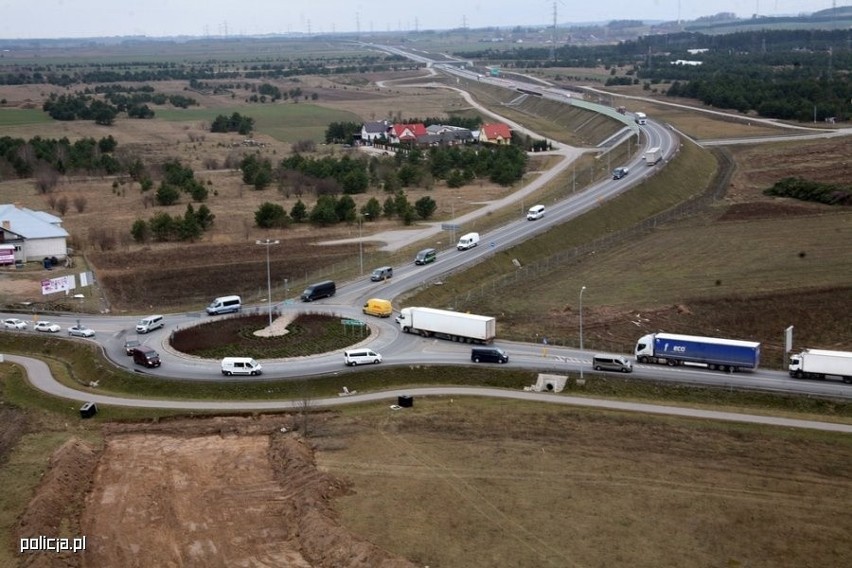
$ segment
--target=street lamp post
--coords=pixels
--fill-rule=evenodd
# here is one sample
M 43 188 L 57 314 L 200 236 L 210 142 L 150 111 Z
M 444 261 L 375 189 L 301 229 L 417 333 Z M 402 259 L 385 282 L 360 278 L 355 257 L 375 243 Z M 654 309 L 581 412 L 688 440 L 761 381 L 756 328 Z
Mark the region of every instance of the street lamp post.
M 362 230 L 362 225 L 364 217 L 369 217 L 369 213 L 363 213 L 359 217 L 359 255 L 360 275 L 363 275 L 364 271 L 363 264 L 363 253 Z
M 279 240 L 272 241 L 268 238 L 263 241 L 257 240 L 255 244 L 266 246 L 267 279 L 268 291 L 267 299 L 268 303 L 268 311 L 269 325 L 271 328 L 272 322 L 272 306 L 271 283 L 270 258 L 269 253 L 270 246 L 279 244 Z
M 580 347 L 580 351 L 583 352 L 583 303 L 582 305 L 583 292 L 587 289 L 583 285 L 580 290 L 579 297 L 579 327 Z M 581 362 L 580 373 L 580 379 L 584 378 L 583 377 L 583 367 Z

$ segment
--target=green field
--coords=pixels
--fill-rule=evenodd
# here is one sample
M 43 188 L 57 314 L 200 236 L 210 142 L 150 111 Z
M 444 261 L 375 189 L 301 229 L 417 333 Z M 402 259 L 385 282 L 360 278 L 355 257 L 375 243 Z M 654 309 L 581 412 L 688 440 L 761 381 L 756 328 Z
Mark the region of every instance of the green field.
M 55 122 L 49 115 L 40 109 L 20 109 L 0 108 L 0 128 L 7 127 L 46 124 Z

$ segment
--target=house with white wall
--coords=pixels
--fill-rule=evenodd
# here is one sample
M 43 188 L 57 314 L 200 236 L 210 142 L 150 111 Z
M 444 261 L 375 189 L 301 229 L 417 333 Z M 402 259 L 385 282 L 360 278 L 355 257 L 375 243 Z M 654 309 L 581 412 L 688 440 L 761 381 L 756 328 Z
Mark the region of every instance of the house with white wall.
M 42 261 L 45 257 L 50 258 L 64 259 L 67 255 L 67 240 L 69 236 L 68 232 L 61 227 L 62 219 L 46 212 L 32 210 L 18 207 L 12 204 L 0 204 L 0 245 L 14 245 L 14 261 Z

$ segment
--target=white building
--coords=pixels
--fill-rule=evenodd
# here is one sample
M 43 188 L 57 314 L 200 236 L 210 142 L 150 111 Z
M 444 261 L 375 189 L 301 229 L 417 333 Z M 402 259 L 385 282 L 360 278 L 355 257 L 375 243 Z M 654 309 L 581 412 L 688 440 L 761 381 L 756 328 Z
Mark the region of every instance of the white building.
M 61 219 L 48 213 L 21 208 L 11 204 L 0 204 L 0 244 L 14 246 L 14 260 L 26 262 L 31 261 L 42 261 L 45 257 L 50 258 L 64 259 L 67 255 L 67 239 L 69 235 L 61 226 Z

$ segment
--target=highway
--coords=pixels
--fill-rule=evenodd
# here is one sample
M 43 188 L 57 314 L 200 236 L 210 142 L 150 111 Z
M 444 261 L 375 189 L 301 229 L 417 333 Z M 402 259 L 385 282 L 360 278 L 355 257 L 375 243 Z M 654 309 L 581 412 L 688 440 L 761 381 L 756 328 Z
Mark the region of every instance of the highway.
M 370 297 L 393 299 L 407 291 L 425 285 L 433 285 L 450 274 L 464 270 L 498 252 L 573 219 L 627 190 L 663 166 L 677 152 L 679 141 L 671 129 L 650 120 L 640 128 L 646 147 L 661 147 L 664 160 L 651 168 L 644 164 L 641 152 L 628 164 L 630 175 L 618 180 L 606 179 L 548 207 L 543 219 L 528 221 L 519 213 L 517 219 L 491 231 L 482 233 L 480 245 L 464 252 L 450 249 L 440 251 L 436 263 L 416 267 L 413 262 L 394 267 L 394 279 L 379 283 L 370 282 L 368 275 L 339 285 L 337 294 L 332 298 L 309 304 L 288 300 L 273 305 L 277 312 L 294 314 L 305 308 L 339 317 L 367 321 L 372 333 L 365 343 L 384 356 L 384 365 L 471 365 L 469 345 L 403 334 L 392 319 L 380 319 L 361 315 L 361 306 Z M 60 324 L 64 330 L 78 320 L 98 333 L 93 340 L 82 339 L 78 341 L 96 341 L 113 363 L 133 371 L 160 377 L 193 380 L 223 379 L 217 361 L 205 360 L 174 352 L 167 342 L 170 332 L 206 321 L 208 317 L 200 306 L 197 312 L 166 314 L 166 328 L 137 337 L 161 353 L 162 366 L 156 369 L 141 369 L 124 352 L 123 343 L 126 336 L 136 336 L 134 328 L 138 317 L 91 315 L 51 315 L 50 319 Z M 784 372 L 760 370 L 749 373 L 728 374 L 696 367 L 669 367 L 636 364 L 632 377 L 670 382 L 837 398 L 852 398 L 852 388 L 835 381 L 794 381 Z M 509 367 L 556 373 L 591 371 L 592 352 L 569 348 L 499 341 L 495 343 L 510 353 Z M 341 352 L 308 357 L 263 361 L 264 375 L 255 378 L 245 377 L 239 381 L 328 376 L 352 371 L 343 365 Z M 91 393 L 79 393 L 83 398 L 72 396 L 57 383 L 46 380 L 38 386 L 59 396 L 87 400 Z M 543 173 L 536 182 L 544 183 L 566 168 L 564 161 L 553 171 Z M 244 306 L 244 312 L 257 311 L 265 314 L 266 306 Z M 1 318 L 14 317 L 27 318 L 17 314 L 1 314 Z M 37 333 L 32 331 L 3 333 Z

